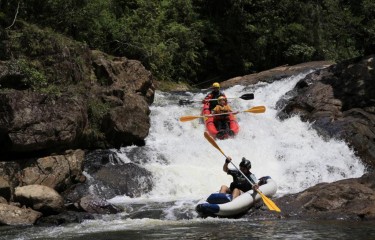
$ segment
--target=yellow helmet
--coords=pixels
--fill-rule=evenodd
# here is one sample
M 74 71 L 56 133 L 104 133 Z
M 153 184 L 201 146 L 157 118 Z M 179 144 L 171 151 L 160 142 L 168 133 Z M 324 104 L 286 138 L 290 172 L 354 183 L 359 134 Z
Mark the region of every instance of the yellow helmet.
M 214 82 L 216 83 L 213 83 L 212 87 L 215 88 L 220 88 L 220 84 L 218 82 Z

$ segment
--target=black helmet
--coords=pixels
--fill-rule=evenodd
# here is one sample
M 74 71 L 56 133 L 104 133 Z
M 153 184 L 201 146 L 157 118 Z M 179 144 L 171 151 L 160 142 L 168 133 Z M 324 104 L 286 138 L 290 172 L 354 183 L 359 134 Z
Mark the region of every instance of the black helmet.
M 250 160 L 248 160 L 244 157 L 243 157 L 241 162 L 239 166 L 242 167 L 246 167 L 244 168 L 250 169 L 251 168 L 251 164 Z

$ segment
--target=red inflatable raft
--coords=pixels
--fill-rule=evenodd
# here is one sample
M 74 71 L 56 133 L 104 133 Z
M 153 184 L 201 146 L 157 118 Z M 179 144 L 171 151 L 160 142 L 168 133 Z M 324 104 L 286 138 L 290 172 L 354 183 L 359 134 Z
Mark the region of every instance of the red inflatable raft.
M 230 137 L 234 137 L 239 131 L 239 126 L 235 116 L 233 114 L 229 114 L 228 120 L 227 123 L 227 127 L 228 128 L 219 130 L 215 124 L 215 117 L 213 116 L 205 117 L 204 120 L 205 125 L 206 129 L 211 136 L 215 138 L 222 139 L 226 139 Z M 203 105 L 202 115 L 211 115 L 211 112 L 209 108 L 209 102 L 208 102 Z

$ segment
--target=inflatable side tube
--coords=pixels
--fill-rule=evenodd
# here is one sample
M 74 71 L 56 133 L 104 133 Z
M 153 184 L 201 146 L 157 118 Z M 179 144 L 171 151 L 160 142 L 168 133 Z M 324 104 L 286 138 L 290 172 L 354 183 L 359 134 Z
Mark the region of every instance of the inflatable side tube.
M 213 193 L 208 197 L 206 201 L 211 204 L 221 204 L 226 203 L 232 201 L 232 196 L 231 194 L 219 193 Z

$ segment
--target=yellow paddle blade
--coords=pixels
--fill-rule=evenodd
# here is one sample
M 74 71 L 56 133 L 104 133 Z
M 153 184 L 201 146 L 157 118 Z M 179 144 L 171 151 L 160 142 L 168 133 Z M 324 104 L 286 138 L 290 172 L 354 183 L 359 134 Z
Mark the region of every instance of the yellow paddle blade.
M 259 190 L 256 191 L 260 194 L 260 197 L 261 195 L 263 201 L 269 209 L 270 210 L 278 212 L 282 212 L 281 211 L 273 201 L 266 196 Z
M 202 118 L 205 116 L 182 116 L 182 118 L 181 116 L 179 120 L 182 122 L 185 122 L 193 120 L 198 118 Z
M 204 132 L 204 137 L 217 149 L 226 157 L 225 153 L 222 151 L 215 141 L 210 135 L 208 132 Z
M 244 112 L 259 113 L 264 113 L 266 110 L 265 106 L 255 106 L 257 107 L 253 107 L 247 110 L 243 111 Z

